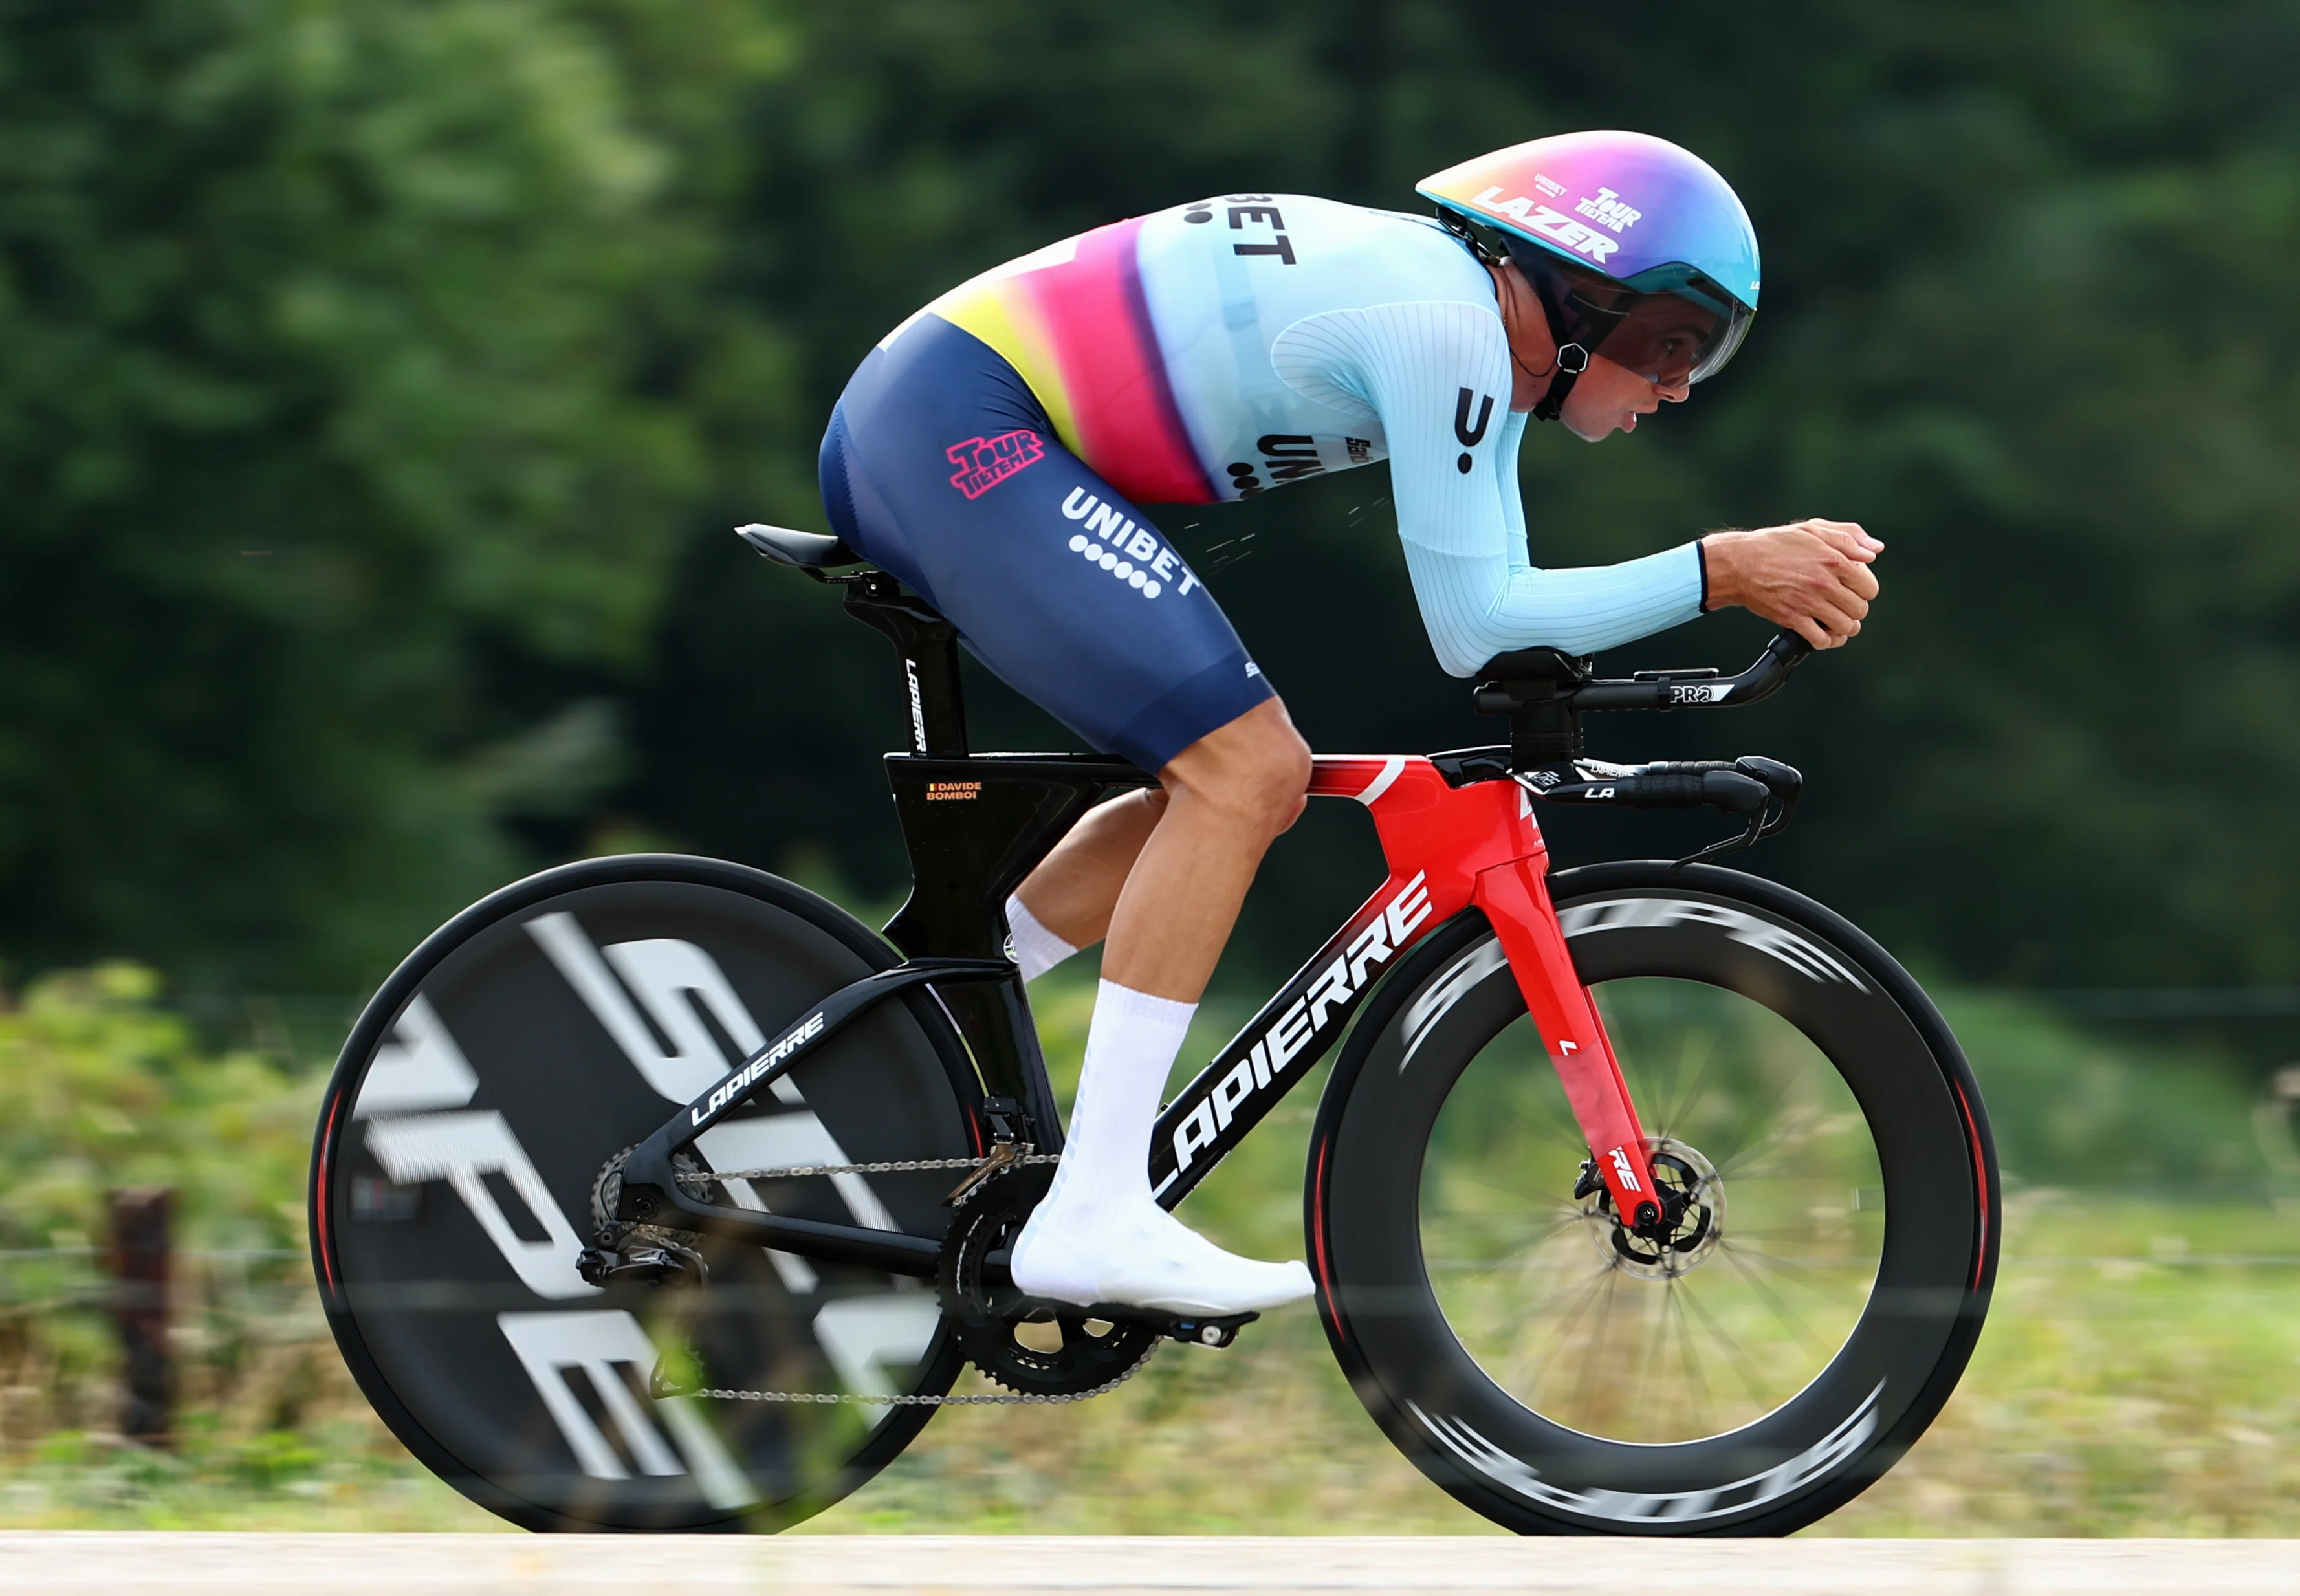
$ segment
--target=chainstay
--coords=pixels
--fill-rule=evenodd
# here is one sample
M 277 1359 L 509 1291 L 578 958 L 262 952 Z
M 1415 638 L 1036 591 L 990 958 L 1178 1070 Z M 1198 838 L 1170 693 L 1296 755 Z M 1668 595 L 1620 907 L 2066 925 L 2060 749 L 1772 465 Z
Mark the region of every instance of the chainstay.
M 879 1174 L 979 1168 L 986 1160 L 977 1158 L 945 1158 L 752 1169 L 714 1170 L 704 1172 L 678 1172 L 675 1176 L 681 1185 L 700 1185 L 729 1179 L 761 1180 L 805 1177 L 846 1174 Z M 1061 1154 L 1035 1154 L 1019 1155 L 1002 1167 L 1058 1164 Z

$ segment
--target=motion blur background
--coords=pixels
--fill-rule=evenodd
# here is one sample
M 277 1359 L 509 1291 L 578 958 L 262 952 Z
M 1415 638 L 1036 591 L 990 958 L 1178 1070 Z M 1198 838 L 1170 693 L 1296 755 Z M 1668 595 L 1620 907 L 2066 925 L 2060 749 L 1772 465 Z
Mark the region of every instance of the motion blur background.
M 1883 600 L 1860 641 L 1746 717 L 1598 722 L 1592 751 L 1622 759 L 1766 752 L 1804 768 L 1811 795 L 1795 829 L 1744 862 L 1848 912 L 1946 993 L 1997 1112 L 2017 1224 L 2000 1318 L 1942 1430 L 1845 1527 L 2255 1533 L 2300 1528 L 2300 1166 L 2275 1070 L 2300 1052 L 2300 6 L 2290 0 L 1849 0 L 1762 7 L 1577 8 L 1446 0 L 0 0 L 0 1518 L 33 1523 L 299 1512 L 463 1522 L 376 1434 L 318 1334 L 296 1251 L 304 1118 L 347 1014 L 408 947 L 462 903 L 533 868 L 596 852 L 666 847 L 749 860 L 883 911 L 901 863 L 875 756 L 902 736 L 885 644 L 728 536 L 750 519 L 821 529 L 813 452 L 831 400 L 876 337 L 943 287 L 1067 233 L 1211 193 L 1295 191 L 1412 210 L 1419 176 L 1485 149 L 1573 127 L 1637 127 L 1696 148 L 1745 196 L 1770 267 L 1754 336 L 1696 400 L 1596 450 L 1539 428 L 1523 479 L 1538 562 L 1622 559 L 1722 526 L 1854 518 L 1887 540 Z M 1188 1368 L 1102 1424 L 950 1416 L 842 1522 L 1053 1527 L 1478 1527 L 1385 1453 L 1305 1333 L 1254 1380 Z M 1229 507 L 1162 512 L 1320 749 L 1414 750 L 1491 737 L 1428 654 L 1377 467 Z M 186 1192 L 189 1441 L 166 1457 L 108 1444 L 107 1342 L 86 1303 L 102 1188 L 135 1178 Z M 1190 1465 L 1121 1446 L 1126 1423 L 1186 1409 L 1202 1466 L 1253 1387 L 1331 1426 L 1318 1484 L 1256 1507 L 1191 1496 Z M 1312 816 L 1272 860 L 1212 1010 L 1293 961 L 1354 901 L 1372 852 L 1355 815 Z M 1768 628 L 1732 615 L 1621 651 L 1608 667 L 1741 663 Z M 1563 858 L 1686 852 L 1705 831 L 1554 820 Z M 979 746 L 1074 744 L 982 676 L 970 686 Z M 1275 1252 L 1290 1243 L 1283 1159 L 1231 1221 Z

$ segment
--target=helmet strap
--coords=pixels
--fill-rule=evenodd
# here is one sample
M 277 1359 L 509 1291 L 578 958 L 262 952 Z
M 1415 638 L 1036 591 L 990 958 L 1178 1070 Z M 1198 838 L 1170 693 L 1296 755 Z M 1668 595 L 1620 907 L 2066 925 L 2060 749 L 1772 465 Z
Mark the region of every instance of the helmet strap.
M 1587 370 L 1590 358 L 1589 352 L 1580 344 L 1568 342 L 1558 345 L 1553 375 L 1547 389 L 1530 412 L 1535 419 L 1546 421 L 1558 420 L 1563 405 L 1581 374 Z
M 1588 369 L 1592 351 L 1576 337 L 1579 329 L 1569 325 L 1563 307 L 1530 283 L 1553 340 L 1554 353 L 1547 388 L 1530 411 L 1535 420 L 1554 421 L 1581 374 Z M 1527 369 L 1512 346 L 1512 361 L 1533 378 L 1545 375 Z M 1511 295 L 1512 313 L 1518 313 L 1516 295 L 1513 287 Z M 1496 259 L 1493 263 L 1497 267 L 1504 263 Z

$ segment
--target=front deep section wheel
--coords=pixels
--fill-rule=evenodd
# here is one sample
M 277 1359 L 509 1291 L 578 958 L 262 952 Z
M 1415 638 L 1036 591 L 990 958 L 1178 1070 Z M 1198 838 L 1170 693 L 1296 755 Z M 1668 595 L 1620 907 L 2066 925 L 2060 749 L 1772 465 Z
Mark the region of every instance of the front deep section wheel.
M 738 865 L 677 856 L 627 856 L 570 865 L 511 885 L 465 911 L 418 948 L 367 1006 L 345 1048 L 322 1106 L 310 1193 L 315 1267 L 336 1339 L 366 1396 L 419 1459 L 479 1503 L 530 1529 L 669 1531 L 779 1527 L 835 1501 L 896 1456 L 934 1411 L 920 1405 L 721 1402 L 696 1395 L 651 1395 L 651 1375 L 662 1360 L 716 1387 L 845 1396 L 944 1393 L 962 1363 L 930 1284 L 711 1239 L 696 1243 L 708 1280 L 700 1287 L 584 1283 L 575 1257 L 596 1239 L 595 1189 L 612 1185 L 613 1160 L 823 996 L 898 960 L 881 940 L 834 905 L 783 880 Z M 935 999 L 917 992 L 880 1005 L 696 1143 L 694 1168 L 730 1171 L 978 1155 L 971 1068 Z M 947 1170 L 727 1180 L 712 1200 L 807 1218 L 940 1234 Z
M 1993 1148 L 1976 1085 L 1952 1034 L 1920 988 L 1881 948 L 1840 918 L 1788 889 L 1729 870 L 1634 863 L 1562 872 L 1550 885 L 1578 969 L 1596 997 L 1673 1218 L 1666 1234 L 1638 1234 L 1619 1223 L 1496 939 L 1474 910 L 1434 935 L 1377 994 L 1336 1067 L 1312 1143 L 1306 1218 L 1321 1312 L 1332 1345 L 1370 1413 L 1427 1475 L 1478 1512 L 1520 1533 L 1769 1535 L 1806 1525 L 1861 1492 L 1910 1447 L 1946 1401 L 1979 1335 L 1996 1268 L 1999 1209 Z

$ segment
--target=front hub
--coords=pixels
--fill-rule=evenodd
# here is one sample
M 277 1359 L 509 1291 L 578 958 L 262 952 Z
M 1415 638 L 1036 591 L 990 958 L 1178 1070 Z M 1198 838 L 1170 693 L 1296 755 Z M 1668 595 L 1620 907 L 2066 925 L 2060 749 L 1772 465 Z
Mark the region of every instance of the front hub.
M 1644 1225 L 1624 1219 L 1614 1209 L 1609 1189 L 1586 1175 L 1576 1193 L 1586 1230 L 1613 1268 L 1646 1279 L 1669 1280 L 1687 1274 L 1707 1259 L 1723 1234 L 1725 1193 L 1714 1164 L 1697 1149 L 1665 1136 L 1647 1140 L 1646 1146 L 1661 1214 Z

